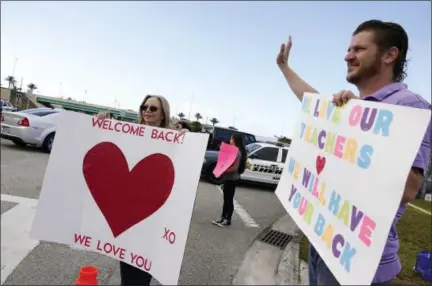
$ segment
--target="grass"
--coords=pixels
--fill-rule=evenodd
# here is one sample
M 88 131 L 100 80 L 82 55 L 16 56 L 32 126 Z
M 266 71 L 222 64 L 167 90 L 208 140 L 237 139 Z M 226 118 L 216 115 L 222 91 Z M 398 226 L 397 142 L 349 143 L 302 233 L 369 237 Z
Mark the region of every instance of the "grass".
M 397 225 L 397 229 L 400 240 L 400 246 L 399 255 L 402 266 L 402 271 L 392 283 L 394 285 L 429 285 L 431 284 L 422 279 L 421 275 L 413 271 L 412 269 L 416 262 L 416 255 L 419 251 L 426 250 L 432 250 L 432 234 L 431 223 L 432 217 L 415 209 L 408 207 L 408 208 Z M 307 238 L 303 237 L 300 244 L 300 259 L 307 261 L 309 242 Z M 428 211 L 431 211 L 431 203 L 423 200 L 417 200 L 411 203 Z

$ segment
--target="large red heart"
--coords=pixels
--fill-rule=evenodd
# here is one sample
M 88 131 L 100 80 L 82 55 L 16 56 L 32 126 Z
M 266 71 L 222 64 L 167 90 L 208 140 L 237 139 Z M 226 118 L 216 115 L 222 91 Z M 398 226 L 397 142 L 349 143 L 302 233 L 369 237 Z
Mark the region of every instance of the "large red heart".
M 318 175 L 319 175 L 324 168 L 326 163 L 326 159 L 325 157 L 317 156 L 316 161 L 316 167 Z
M 174 183 L 175 173 L 173 164 L 170 158 L 165 155 L 158 153 L 150 155 L 138 162 L 130 172 L 126 159 L 119 147 L 110 142 L 103 142 L 96 145 L 87 152 L 83 161 L 83 174 L 88 187 L 96 203 L 106 220 L 114 236 L 118 236 L 136 224 L 150 216 L 160 208 L 167 200 L 171 192 Z

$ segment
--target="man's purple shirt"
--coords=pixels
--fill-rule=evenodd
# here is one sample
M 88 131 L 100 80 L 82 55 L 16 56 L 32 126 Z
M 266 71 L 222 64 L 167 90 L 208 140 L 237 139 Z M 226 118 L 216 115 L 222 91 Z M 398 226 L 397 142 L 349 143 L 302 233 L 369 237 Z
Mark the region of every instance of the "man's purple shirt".
M 392 224 L 379 266 L 373 280 L 373 283 L 385 282 L 393 279 L 401 272 L 401 264 L 398 256 L 398 252 L 400 244 L 396 228 L 397 223 L 407 208 L 406 204 L 400 205 L 395 218 Z M 374 101 L 390 104 L 400 105 L 410 107 L 424 109 L 431 109 L 431 105 L 420 96 L 408 90 L 406 85 L 402 83 L 393 83 L 386 86 L 375 93 L 363 99 L 365 100 Z M 418 168 L 424 171 L 428 168 L 430 155 L 431 127 L 430 122 L 429 124 L 419 150 L 414 160 L 412 167 Z

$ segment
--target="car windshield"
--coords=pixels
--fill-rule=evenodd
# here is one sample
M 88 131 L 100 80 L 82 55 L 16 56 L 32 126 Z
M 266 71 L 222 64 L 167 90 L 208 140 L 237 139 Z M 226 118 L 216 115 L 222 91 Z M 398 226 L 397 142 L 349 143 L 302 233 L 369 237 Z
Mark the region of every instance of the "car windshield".
M 260 145 L 255 143 L 250 144 L 246 145 L 245 149 L 246 149 L 247 154 L 249 154 L 254 151 L 260 148 Z

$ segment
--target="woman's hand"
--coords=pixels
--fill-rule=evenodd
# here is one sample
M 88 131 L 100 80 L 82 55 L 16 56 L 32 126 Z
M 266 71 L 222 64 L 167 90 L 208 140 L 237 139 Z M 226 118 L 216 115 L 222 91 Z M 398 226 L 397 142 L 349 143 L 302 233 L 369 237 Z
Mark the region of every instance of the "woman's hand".
M 182 135 L 190 131 L 187 129 L 182 129 L 180 130 L 179 131 L 179 135 Z
M 96 117 L 99 119 L 105 120 L 106 119 L 110 119 L 110 112 L 108 111 L 106 112 L 100 112 L 96 114 Z

